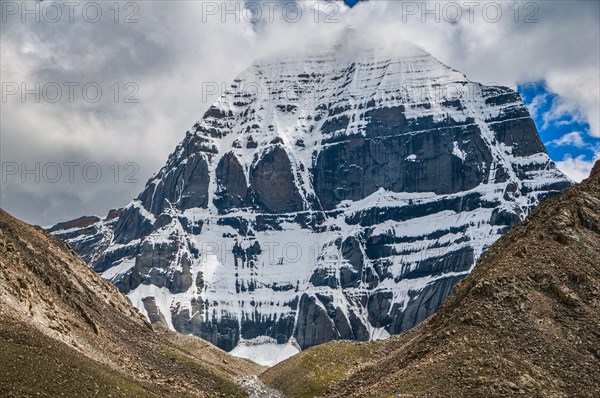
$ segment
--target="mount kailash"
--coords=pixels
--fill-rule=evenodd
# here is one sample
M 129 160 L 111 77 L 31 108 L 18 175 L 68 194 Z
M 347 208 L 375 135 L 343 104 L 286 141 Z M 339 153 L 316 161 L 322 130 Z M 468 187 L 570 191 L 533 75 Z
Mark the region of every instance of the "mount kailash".
M 336 339 L 355 340 L 379 339 L 408 330 L 436 311 L 456 282 L 466 276 L 487 247 L 547 198 L 563 191 L 571 183 L 551 162 L 519 94 L 509 88 L 476 84 L 414 45 L 391 50 L 360 50 L 348 45 L 310 55 L 278 56 L 257 61 L 234 80 L 230 87 L 185 136 L 161 170 L 149 180 L 143 192 L 124 208 L 110 212 L 106 218 L 86 217 L 54 226 L 50 232 L 68 242 L 96 272 L 114 283 L 151 322 L 161 322 L 177 332 L 199 336 L 232 353 L 271 365 L 305 348 Z

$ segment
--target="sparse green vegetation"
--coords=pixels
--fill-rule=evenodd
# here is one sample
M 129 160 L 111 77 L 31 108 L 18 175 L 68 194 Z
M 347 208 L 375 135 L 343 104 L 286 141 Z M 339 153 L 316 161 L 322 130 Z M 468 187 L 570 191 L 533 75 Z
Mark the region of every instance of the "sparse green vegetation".
M 306 398 L 324 395 L 329 387 L 347 376 L 350 370 L 355 370 L 357 366 L 369 362 L 381 355 L 386 343 L 381 341 L 367 343 L 345 342 L 334 342 L 319 346 L 312 347 L 301 354 L 293 357 L 264 372 L 260 377 L 266 384 L 281 391 L 288 397 Z
M 107 366 L 93 361 L 65 344 L 49 338 L 31 328 L 24 332 L 24 325 L 14 324 L 9 325 L 3 324 L 0 330 L 0 369 L 2 376 L 0 380 L 0 396 L 6 398 L 29 397 L 64 397 L 68 398 L 97 397 L 159 398 L 149 386 L 128 378 Z

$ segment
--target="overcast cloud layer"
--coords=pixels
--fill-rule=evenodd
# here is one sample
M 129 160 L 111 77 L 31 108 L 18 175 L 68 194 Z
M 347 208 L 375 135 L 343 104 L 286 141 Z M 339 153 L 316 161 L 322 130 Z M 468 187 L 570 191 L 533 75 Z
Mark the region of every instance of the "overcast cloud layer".
M 254 2 L 228 2 L 226 11 L 222 2 L 170 1 L 119 2 L 118 18 L 112 2 L 101 3 L 102 15 L 94 24 L 96 7 L 73 6 L 73 22 L 64 3 L 54 2 L 63 12 L 57 23 L 55 10 L 48 8 L 37 23 L 34 15 L 23 15 L 23 2 L 16 2 L 17 10 L 2 2 L 1 51 L 0 69 L 2 84 L 1 121 L 3 178 L 0 195 L 0 207 L 29 222 L 45 225 L 87 214 L 105 215 L 109 209 L 125 205 L 140 192 L 146 180 L 164 164 L 169 153 L 216 98 L 215 85 L 226 86 L 255 59 L 285 49 L 300 53 L 344 39 L 351 26 L 367 45 L 394 45 L 405 40 L 414 41 L 443 62 L 467 74 L 471 80 L 512 86 L 529 82 L 545 81 L 548 89 L 562 99 L 548 114 L 549 119 L 566 113 L 590 125 L 589 131 L 578 131 L 580 138 L 600 137 L 600 21 L 600 9 L 597 1 L 523 1 L 516 8 L 512 2 L 467 2 L 461 8 L 445 6 L 449 2 L 429 3 L 426 16 L 421 2 L 369 1 L 350 9 L 340 3 L 332 5 L 324 1 L 302 0 L 302 16 L 297 18 L 294 8 Z M 556 161 L 573 179 L 585 178 L 593 161 L 576 153 Z M 36 102 L 35 94 L 27 94 L 22 102 L 22 88 L 34 89 L 40 83 L 40 102 Z M 62 87 L 62 97 L 54 103 L 56 88 L 52 81 Z M 39 171 L 24 176 L 22 165 L 33 170 L 39 162 Z M 94 103 L 95 87 L 102 88 L 102 97 Z M 56 178 L 56 165 L 61 165 L 62 177 Z M 70 93 L 68 83 L 80 83 Z M 578 140 L 574 134 L 563 140 Z M 496 12 L 501 3 L 502 16 Z M 97 168 L 103 172 L 97 179 Z

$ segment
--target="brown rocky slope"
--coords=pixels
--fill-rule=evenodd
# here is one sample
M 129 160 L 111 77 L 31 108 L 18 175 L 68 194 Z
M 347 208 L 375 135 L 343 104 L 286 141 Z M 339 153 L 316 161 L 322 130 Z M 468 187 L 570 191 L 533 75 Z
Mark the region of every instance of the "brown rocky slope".
M 325 344 L 306 351 L 266 371 L 261 377 L 266 383 L 276 387 L 285 387 L 288 396 L 370 397 L 596 397 L 600 396 L 600 263 L 600 161 L 588 180 L 540 206 L 524 221 L 495 243 L 479 261 L 473 272 L 456 286 L 452 295 L 434 316 L 410 331 L 380 344 L 370 355 L 352 358 L 352 367 L 344 359 L 344 352 L 358 351 L 349 343 Z M 348 369 L 342 376 L 328 379 L 309 392 L 300 387 L 312 384 L 319 378 L 319 372 L 301 372 L 310 359 L 318 358 L 321 372 L 338 369 L 342 362 Z M 346 350 L 339 344 L 347 344 Z
M 67 244 L 49 235 L 40 228 L 27 225 L 0 209 L 0 397 L 8 397 L 145 397 L 242 397 L 248 395 L 234 382 L 234 377 L 258 373 L 263 369 L 252 362 L 232 357 L 203 340 L 191 337 L 179 336 L 166 330 L 155 330 L 118 290 L 87 267 Z

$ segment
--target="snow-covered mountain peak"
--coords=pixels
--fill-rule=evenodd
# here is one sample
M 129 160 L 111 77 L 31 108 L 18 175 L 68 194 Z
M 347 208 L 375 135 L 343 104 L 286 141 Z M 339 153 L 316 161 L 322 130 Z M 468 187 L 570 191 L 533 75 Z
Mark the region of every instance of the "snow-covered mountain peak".
M 507 87 L 486 86 L 473 82 L 416 46 L 402 45 L 394 49 L 364 49 L 350 40 L 345 45 L 309 54 L 282 55 L 260 59 L 236 78 L 227 91 L 206 111 L 139 196 L 114 217 L 75 229 L 58 228 L 53 232 L 69 242 L 97 272 L 114 282 L 151 321 L 162 321 L 181 333 L 198 335 L 229 351 L 247 356 L 277 362 L 299 349 L 335 339 L 364 340 L 382 338 L 408 329 L 435 311 L 457 281 L 465 276 L 486 248 L 543 200 L 570 185 L 549 159 L 519 95 Z

